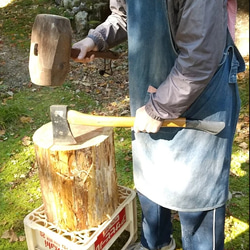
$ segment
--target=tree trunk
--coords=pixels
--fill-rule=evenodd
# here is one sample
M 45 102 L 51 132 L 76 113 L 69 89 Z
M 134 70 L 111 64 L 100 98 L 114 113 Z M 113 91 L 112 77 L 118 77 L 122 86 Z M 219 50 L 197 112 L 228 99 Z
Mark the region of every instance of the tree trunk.
M 60 228 L 73 231 L 78 231 L 98 226 L 114 213 L 118 205 L 117 179 L 116 177 L 113 132 L 113 128 L 100 128 L 78 125 L 70 126 L 77 143 L 76 145 L 53 145 L 52 130 L 52 124 L 48 123 L 36 131 L 33 137 L 36 155 L 36 160 L 39 170 L 39 176 L 47 220 Z

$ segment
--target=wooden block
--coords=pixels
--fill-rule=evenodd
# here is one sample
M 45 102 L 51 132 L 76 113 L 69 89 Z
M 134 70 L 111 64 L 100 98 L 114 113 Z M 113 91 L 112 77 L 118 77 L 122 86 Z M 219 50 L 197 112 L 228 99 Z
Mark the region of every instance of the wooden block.
M 33 137 L 36 155 L 36 160 L 39 170 L 39 176 L 41 187 L 43 200 L 48 221 L 56 225 L 60 228 L 72 231 L 78 231 L 98 226 L 112 215 L 118 206 L 118 200 L 117 181 L 115 165 L 115 158 L 113 132 L 113 128 L 91 127 L 80 125 L 71 125 L 72 132 L 78 144 L 65 146 L 57 145 L 53 145 L 52 130 L 52 124 L 48 123 L 37 130 Z

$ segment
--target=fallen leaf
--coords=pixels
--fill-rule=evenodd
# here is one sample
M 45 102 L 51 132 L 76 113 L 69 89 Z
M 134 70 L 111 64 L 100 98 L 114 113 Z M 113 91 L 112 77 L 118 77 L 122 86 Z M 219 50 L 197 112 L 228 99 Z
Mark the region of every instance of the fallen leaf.
M 244 122 L 250 123 L 249 122 L 249 116 L 244 116 L 243 120 L 244 118 Z
M 100 82 L 99 86 L 102 87 L 106 86 L 108 84 L 105 82 L 101 83 Z
M 2 236 L 0 237 L 4 239 L 9 239 L 9 241 L 10 243 L 18 241 L 18 238 L 16 234 L 12 228 L 4 232 Z
M 13 99 L 13 97 L 11 96 L 7 98 L 4 98 L 2 104 L 5 105 L 7 104 L 5 103 L 9 100 Z
M 122 111 L 120 115 L 123 116 L 129 114 L 131 112 L 129 110 L 125 110 L 123 111 Z
M 245 142 L 243 142 L 239 144 L 239 148 L 240 147 L 244 149 L 248 149 L 248 144 Z
M 176 212 L 173 212 L 172 215 L 173 220 L 175 220 L 180 221 L 179 216 L 180 215 Z
M 32 118 L 30 117 L 22 116 L 20 119 L 21 123 L 33 123 L 34 122 Z
M 117 107 L 118 103 L 117 105 L 117 102 L 113 102 L 109 104 L 113 107 Z
M 5 130 L 0 130 L 0 136 L 5 134 Z
M 4 232 L 1 237 L 3 239 L 9 239 L 11 237 L 11 233 L 10 230 L 8 230 Z
M 127 156 L 123 159 L 126 161 L 130 161 L 132 159 L 131 156 Z
M 4 225 L 3 226 L 7 224 L 7 221 L 5 220 L 3 221 L 2 222 L 1 220 L 0 225 Z
M 32 142 L 30 137 L 26 136 L 25 135 L 22 139 L 22 145 L 27 146 L 29 146 L 31 143 Z
M 28 88 L 31 88 L 33 85 L 33 83 L 31 82 L 28 83 Z
M 88 82 L 82 82 L 82 86 L 83 85 L 86 87 L 90 87 L 92 84 Z
M 89 88 L 85 88 L 85 92 L 88 93 L 92 92 L 91 91 L 91 89 Z
M 26 240 L 26 237 L 24 236 L 19 236 L 19 241 L 22 242 Z

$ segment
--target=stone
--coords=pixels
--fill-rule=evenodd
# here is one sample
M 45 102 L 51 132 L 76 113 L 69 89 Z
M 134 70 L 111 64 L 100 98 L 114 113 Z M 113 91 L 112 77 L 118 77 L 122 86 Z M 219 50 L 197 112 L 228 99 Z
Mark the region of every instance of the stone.
M 88 18 L 88 13 L 84 11 L 82 11 L 78 12 L 75 16 L 75 24 L 77 33 L 85 33 L 88 27 L 88 23 L 87 16 Z

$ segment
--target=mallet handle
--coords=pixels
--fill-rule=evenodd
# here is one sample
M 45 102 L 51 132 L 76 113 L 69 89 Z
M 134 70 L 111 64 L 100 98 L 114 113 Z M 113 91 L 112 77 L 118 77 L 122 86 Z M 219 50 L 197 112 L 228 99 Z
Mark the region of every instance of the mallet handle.
M 93 51 L 87 52 L 86 57 L 90 57 L 91 55 L 95 55 L 96 58 L 100 58 L 113 59 L 117 59 L 121 56 L 119 54 L 113 51 L 109 50 L 107 51 Z M 80 49 L 78 49 L 72 48 L 71 51 L 71 58 L 75 59 L 76 58 L 77 58 L 80 52 Z
M 133 127 L 135 118 L 133 117 L 122 117 L 104 116 L 100 116 L 84 114 L 80 112 L 72 110 L 69 110 L 67 114 L 67 119 L 70 124 L 78 124 L 91 126 L 110 127 Z M 186 118 L 179 118 L 171 120 L 166 120 L 164 121 L 162 126 L 165 127 L 181 127 L 185 128 L 186 126 Z

